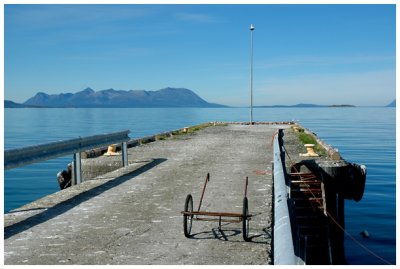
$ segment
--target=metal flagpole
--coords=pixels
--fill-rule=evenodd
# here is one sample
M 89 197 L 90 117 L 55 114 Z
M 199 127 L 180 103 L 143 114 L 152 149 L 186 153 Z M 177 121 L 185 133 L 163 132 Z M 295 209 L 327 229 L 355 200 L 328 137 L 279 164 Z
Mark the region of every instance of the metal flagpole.
M 251 39 L 251 48 L 250 59 L 251 57 L 250 64 L 250 125 L 254 124 L 253 123 L 253 32 L 255 28 L 254 28 L 253 24 L 250 25 Z

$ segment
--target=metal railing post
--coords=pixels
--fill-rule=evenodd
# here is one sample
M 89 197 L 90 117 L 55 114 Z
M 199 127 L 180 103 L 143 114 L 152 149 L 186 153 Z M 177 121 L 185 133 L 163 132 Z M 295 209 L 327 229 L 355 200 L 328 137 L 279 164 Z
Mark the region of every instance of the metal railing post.
M 127 146 L 127 142 L 122 142 L 122 163 L 124 167 L 127 166 L 128 166 L 128 155 Z
M 73 166 L 74 180 L 72 181 L 74 184 L 75 185 L 80 184 L 82 182 L 81 177 L 81 159 L 80 152 L 76 153 L 74 153 L 74 161 Z

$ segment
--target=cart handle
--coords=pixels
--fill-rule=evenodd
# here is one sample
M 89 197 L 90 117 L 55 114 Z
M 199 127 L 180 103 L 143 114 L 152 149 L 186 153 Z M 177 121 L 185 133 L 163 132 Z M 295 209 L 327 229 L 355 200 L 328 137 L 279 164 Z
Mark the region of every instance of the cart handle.
M 197 212 L 198 211 L 200 211 L 201 206 L 202 202 L 206 187 L 207 183 L 210 179 L 210 175 L 208 172 L 205 180 L 205 183 L 203 189 L 201 197 L 198 208 Z
M 248 177 L 246 177 L 245 184 L 245 190 L 244 197 L 247 197 L 247 191 L 248 181 Z

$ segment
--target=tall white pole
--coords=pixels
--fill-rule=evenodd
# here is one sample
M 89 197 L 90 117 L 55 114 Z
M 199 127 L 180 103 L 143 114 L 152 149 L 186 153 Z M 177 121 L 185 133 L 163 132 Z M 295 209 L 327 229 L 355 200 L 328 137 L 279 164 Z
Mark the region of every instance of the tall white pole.
M 250 64 L 250 125 L 254 124 L 253 123 L 253 32 L 255 28 L 254 28 L 253 24 L 250 25 L 251 39 L 251 46 L 250 59 L 251 57 Z

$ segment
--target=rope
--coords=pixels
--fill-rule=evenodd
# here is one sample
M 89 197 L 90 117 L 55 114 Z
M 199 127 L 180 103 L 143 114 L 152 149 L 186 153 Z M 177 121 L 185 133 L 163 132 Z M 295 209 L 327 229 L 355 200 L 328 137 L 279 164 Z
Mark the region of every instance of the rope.
M 367 252 L 389 265 L 394 265 L 388 261 L 377 254 L 364 245 L 351 235 L 340 225 L 328 211 L 326 211 L 327 216 L 345 233 L 348 237 Z M 299 172 L 294 165 L 294 164 L 289 154 L 284 145 L 283 146 L 283 147 L 289 160 L 291 164 L 291 167 L 293 167 L 297 174 Z M 307 190 L 309 191 L 314 198 L 317 198 L 310 188 L 306 185 Z M 316 200 L 319 204 L 322 208 L 324 206 L 319 202 L 321 201 Z M 299 173 L 297 176 L 301 179 L 302 179 L 302 177 Z
M 278 130 L 274 132 L 271 138 L 271 142 L 270 146 L 273 147 L 274 139 L 277 134 L 279 134 L 279 130 Z

